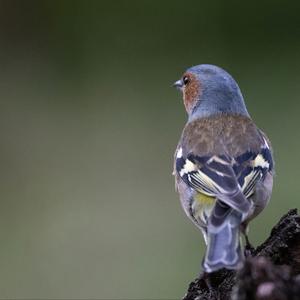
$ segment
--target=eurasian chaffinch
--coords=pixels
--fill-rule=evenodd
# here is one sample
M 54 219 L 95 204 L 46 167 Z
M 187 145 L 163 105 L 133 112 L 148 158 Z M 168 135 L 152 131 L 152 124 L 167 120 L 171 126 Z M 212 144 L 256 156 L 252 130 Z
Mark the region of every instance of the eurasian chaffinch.
M 202 231 L 207 247 L 203 262 L 204 272 L 212 272 L 222 268 L 236 269 L 243 260 L 244 254 L 241 248 L 240 232 L 244 233 L 247 242 L 246 229 L 249 221 L 259 214 L 264 208 L 270 199 L 273 185 L 273 170 L 274 166 L 270 142 L 267 137 L 253 122 L 246 108 L 243 97 L 235 80 L 225 71 L 217 66 L 209 65 L 200 65 L 189 68 L 180 79 L 173 84 L 182 91 L 184 105 L 188 115 L 188 120 L 184 128 L 175 153 L 174 170 L 176 185 L 184 211 L 197 227 Z

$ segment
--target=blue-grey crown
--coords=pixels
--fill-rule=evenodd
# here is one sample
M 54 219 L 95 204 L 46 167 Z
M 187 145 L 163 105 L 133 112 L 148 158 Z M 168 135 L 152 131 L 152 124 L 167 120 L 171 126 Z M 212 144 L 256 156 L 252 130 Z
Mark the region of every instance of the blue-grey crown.
M 197 103 L 189 115 L 189 119 L 192 119 L 214 115 L 220 113 L 231 113 L 249 116 L 245 105 L 244 100 L 238 85 L 231 75 L 221 68 L 213 65 L 204 64 L 195 66 L 188 69 L 187 72 L 193 73 L 199 79 L 201 86 L 201 92 Z

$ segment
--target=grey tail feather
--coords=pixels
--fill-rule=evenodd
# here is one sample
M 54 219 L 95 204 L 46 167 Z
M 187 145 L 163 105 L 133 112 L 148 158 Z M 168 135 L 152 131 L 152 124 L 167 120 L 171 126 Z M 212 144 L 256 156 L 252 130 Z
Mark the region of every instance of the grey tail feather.
M 213 272 L 218 270 L 222 268 L 233 269 L 237 269 L 239 265 L 243 260 L 244 255 L 241 248 L 240 241 L 240 226 L 242 219 L 242 215 L 238 212 L 228 207 L 227 213 L 223 214 L 223 218 L 221 225 L 218 221 L 215 227 L 213 218 L 217 216 L 213 214 L 207 228 L 207 250 L 204 258 L 203 265 L 205 272 Z

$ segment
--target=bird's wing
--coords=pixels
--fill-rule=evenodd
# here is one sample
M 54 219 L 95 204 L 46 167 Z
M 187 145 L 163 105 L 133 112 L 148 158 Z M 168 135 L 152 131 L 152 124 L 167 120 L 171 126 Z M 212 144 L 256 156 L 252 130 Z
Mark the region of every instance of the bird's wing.
M 246 215 L 250 208 L 250 203 L 246 200 L 254 191 L 257 181 L 262 179 L 273 167 L 271 151 L 265 138 L 265 143 L 261 145 L 260 151 L 247 151 L 236 157 L 231 157 L 228 155 L 202 156 L 189 152 L 185 157 L 181 148 L 178 149 L 176 157 L 176 169 L 177 173 L 184 182 L 192 188 L 197 191 L 219 199 L 230 207 Z
M 254 193 L 256 184 L 259 180 L 263 180 L 268 172 L 272 172 L 274 167 L 271 148 L 268 141 L 262 134 L 263 143 L 261 145 L 259 151 L 253 151 L 249 150 L 238 156 L 234 160 L 233 169 L 236 175 L 239 185 L 247 199 L 249 197 Z
M 182 180 L 193 189 L 201 193 L 217 198 L 231 207 L 245 215 L 250 211 L 250 204 L 246 199 L 242 193 L 229 158 L 225 156 L 221 156 L 203 157 L 197 156 L 191 153 L 186 156 L 188 157 L 179 157 L 177 152 L 176 166 L 176 170 Z M 179 153 L 180 155 L 180 148 Z

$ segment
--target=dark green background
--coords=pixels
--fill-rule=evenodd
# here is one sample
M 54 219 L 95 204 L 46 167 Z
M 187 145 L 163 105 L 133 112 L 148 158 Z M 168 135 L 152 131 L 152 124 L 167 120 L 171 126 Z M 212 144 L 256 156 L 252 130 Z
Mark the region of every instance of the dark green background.
M 269 206 L 251 225 L 250 238 L 256 245 L 267 236 L 272 225 L 287 209 L 298 206 L 300 187 L 299 181 L 300 33 L 299 7 L 296 1 L 261 1 L 249 4 L 241 1 L 0 1 L 0 124 L 1 138 L 0 157 L 1 161 L 0 252 L 0 298 L 181 298 L 188 284 L 198 274 L 204 249 L 202 236 L 184 215 L 174 188 L 174 180 L 171 174 L 173 153 L 186 118 L 180 94 L 171 88 L 171 84 L 180 77 L 185 68 L 199 63 L 212 63 L 225 68 L 236 78 L 245 97 L 249 111 L 259 126 L 267 132 L 273 144 L 277 171 L 272 201 Z

